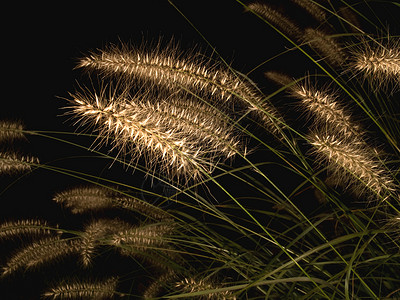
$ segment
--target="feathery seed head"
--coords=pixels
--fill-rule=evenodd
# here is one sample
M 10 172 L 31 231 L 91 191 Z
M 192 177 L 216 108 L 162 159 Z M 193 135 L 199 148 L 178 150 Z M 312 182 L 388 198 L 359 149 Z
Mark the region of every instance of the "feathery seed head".
M 302 35 L 302 30 L 292 21 L 283 14 L 278 11 L 269 5 L 265 3 L 254 2 L 247 5 L 247 9 L 253 11 L 264 19 L 271 23 L 286 34 L 298 40 Z
M 12 141 L 12 140 L 24 138 L 24 135 L 22 131 L 23 129 L 23 125 L 19 122 L 4 121 L 0 121 L 0 142 L 7 141 Z
M 93 186 L 83 187 L 73 188 L 59 193 L 54 196 L 53 200 L 58 203 L 62 203 L 66 207 L 70 208 L 72 213 L 77 214 L 84 213 L 88 211 L 99 210 L 112 207 L 112 199 L 113 193 L 108 189 L 103 187 Z
M 44 238 L 25 247 L 20 250 L 14 254 L 3 269 L 2 275 L 5 276 L 10 274 L 22 268 L 26 269 L 35 267 L 66 256 L 78 252 L 78 248 L 79 244 L 76 240 L 62 240 L 58 236 L 52 237 Z
M 201 279 L 197 279 L 190 277 L 191 278 L 186 278 L 176 283 L 176 287 L 182 289 L 187 293 L 191 293 L 203 291 L 212 290 L 221 287 L 208 280 Z M 223 292 L 213 293 L 202 295 L 197 296 L 197 299 L 202 299 L 207 300 L 205 299 L 222 300 L 234 300 L 237 298 L 229 291 L 225 291 Z
M 339 66 L 343 64 L 346 60 L 346 56 L 343 51 L 342 48 L 338 42 L 327 34 L 320 30 L 311 28 L 308 28 L 304 30 L 303 41 L 307 43 L 324 59 L 329 63 L 335 66 Z
M 67 282 L 61 283 L 45 292 L 42 296 L 52 299 L 96 299 L 101 300 L 112 299 L 116 292 L 117 283 L 119 278 L 113 277 L 106 280 L 98 281 L 100 280 L 85 281 L 81 281 Z
M 92 261 L 95 254 L 95 248 L 100 245 L 105 243 L 104 240 L 111 234 L 125 230 L 127 230 L 130 226 L 128 223 L 118 220 L 100 219 L 92 222 L 86 226 L 82 235 L 81 240 L 80 249 L 82 261 L 83 265 L 86 267 L 90 265 Z
M 327 16 L 325 11 L 318 5 L 309 0 L 292 0 L 292 2 L 293 2 L 304 9 L 312 16 L 318 21 L 322 23 L 326 22 Z
M 283 86 L 287 86 L 294 82 L 294 79 L 293 79 L 287 75 L 279 72 L 271 71 L 269 71 L 264 73 L 264 76 L 268 79 L 279 85 Z
M 357 33 L 362 32 L 361 28 L 362 28 L 361 24 L 356 13 L 348 6 L 344 6 L 340 8 L 339 7 L 338 14 L 346 20 L 345 26 L 346 24 L 349 30 L 349 31 Z
M 297 99 L 301 100 L 301 104 L 306 111 L 314 117 L 314 127 L 320 127 L 325 128 L 329 131 L 331 135 L 342 134 L 348 137 L 352 136 L 361 141 L 363 136 L 365 135 L 360 125 L 353 120 L 348 108 L 342 105 L 338 100 L 339 96 L 334 92 L 330 91 L 326 88 L 319 88 L 315 85 L 311 85 L 308 79 L 304 82 L 301 82 L 295 85 L 290 88 L 290 94 Z
M 174 100 L 160 100 L 154 95 L 155 99 L 140 99 L 124 94 L 107 99 L 103 90 L 98 94 L 85 95 L 77 93 L 72 101 L 75 105 L 71 108 L 82 124 L 89 123 L 96 125 L 99 137 L 103 137 L 105 141 L 111 141 L 112 146 L 124 157 L 131 157 L 131 162 L 143 155 L 148 169 L 154 172 L 157 167 L 170 178 L 198 179 L 206 173 L 211 173 L 215 166 L 216 160 L 233 156 L 240 147 L 240 143 L 233 130 L 232 126 L 227 124 L 225 120 L 220 117 L 220 113 L 198 103 L 190 102 L 192 106 L 183 103 L 188 99 Z
M 52 235 L 53 231 L 49 229 L 49 226 L 46 221 L 33 219 L 31 220 L 22 220 L 6 222 L 0 225 L 0 239 L 12 239 L 16 237 L 25 236 L 27 235 L 36 237 L 39 236 Z
M 174 223 L 168 222 L 170 223 L 159 223 L 137 227 L 133 227 L 119 232 L 113 235 L 111 241 L 112 245 L 128 247 L 132 249 L 145 250 L 153 247 L 162 246 L 166 244 L 165 235 L 170 234 L 175 228 Z
M 146 216 L 153 218 L 157 220 L 164 220 L 171 219 L 171 215 L 166 212 L 160 208 L 151 204 L 146 202 L 146 201 L 130 197 L 116 197 L 112 199 L 114 206 L 119 207 L 140 213 Z
M 364 144 L 358 143 L 354 143 L 353 139 L 340 138 L 334 135 L 326 135 L 319 133 L 314 133 L 309 136 L 308 140 L 314 147 L 314 151 L 318 159 L 327 163 L 328 170 L 332 173 L 332 177 L 336 179 L 337 183 L 350 187 L 357 195 L 362 196 L 372 200 L 378 198 L 386 200 L 389 195 L 398 189 L 392 178 L 381 161 L 376 158 L 376 154 Z
M 362 38 L 359 44 L 350 46 L 350 60 L 348 66 L 349 71 L 354 72 L 355 77 L 360 74 L 371 83 L 374 90 L 382 89 L 386 91 L 390 88 L 395 92 L 400 86 L 400 38 L 392 38 L 385 40 L 367 40 L 366 38 Z
M 30 171 L 31 169 L 31 165 L 39 163 L 39 159 L 35 157 L 29 156 L 23 156 L 16 153 L 8 153 L 0 152 L 0 174 L 14 174 L 14 173 Z
M 100 72 L 107 76 L 125 78 L 129 81 L 133 78 L 144 84 L 148 84 L 160 86 L 174 91 L 183 89 L 188 89 L 196 94 L 205 95 L 216 95 L 227 101 L 232 96 L 233 88 L 239 83 L 232 72 L 227 71 L 210 59 L 206 59 L 204 55 L 181 52 L 172 40 L 165 48 L 160 45 L 153 47 L 147 47 L 135 48 L 131 46 L 123 45 L 121 47 L 111 46 L 107 49 L 94 52 L 87 56 L 80 59 L 77 67 Z

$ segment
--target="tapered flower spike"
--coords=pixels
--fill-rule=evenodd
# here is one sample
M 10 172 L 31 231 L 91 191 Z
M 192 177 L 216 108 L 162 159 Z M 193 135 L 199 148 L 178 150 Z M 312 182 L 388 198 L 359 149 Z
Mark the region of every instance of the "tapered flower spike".
M 143 251 L 144 250 L 162 246 L 167 244 L 164 237 L 172 232 L 175 228 L 174 224 L 172 222 L 168 223 L 159 223 L 137 227 L 133 227 L 119 232 L 115 234 L 111 238 L 111 244 L 117 246 L 128 249 Z
M 269 5 L 265 3 L 254 2 L 247 5 L 247 9 L 252 11 L 259 15 L 264 19 L 271 23 L 284 33 L 293 38 L 299 40 L 303 34 L 303 31 L 291 20 Z
M 163 274 L 148 286 L 143 294 L 143 298 L 146 299 L 152 299 L 158 297 L 156 296 L 160 296 L 160 292 L 162 291 L 166 284 L 170 283 L 177 279 L 177 275 L 174 271 L 170 270 Z
M 122 158 L 130 158 L 131 164 L 140 156 L 145 158 L 145 162 L 148 170 L 154 172 L 158 169 L 170 178 L 185 179 L 199 179 L 214 169 L 217 161 L 233 155 L 238 147 L 238 140 L 233 133 L 232 128 L 218 118 L 218 113 L 210 114 L 206 119 L 202 112 L 198 114 L 194 111 L 185 112 L 183 107 L 173 106 L 173 99 L 169 104 L 170 114 L 168 116 L 166 108 L 167 102 L 151 101 L 143 95 L 144 99 L 132 97 L 126 94 L 106 96 L 106 90 L 101 90 L 99 94 L 76 93 L 71 101 L 75 105 L 71 108 L 81 124 L 90 124 L 96 126 L 100 136 L 106 143 L 111 141 L 112 149 L 117 149 Z M 209 123 L 216 126 L 210 128 Z M 192 110 L 193 106 L 186 109 Z
M 90 299 L 103 300 L 112 299 L 117 294 L 121 294 L 116 291 L 118 282 L 118 278 L 113 277 L 105 280 L 77 281 L 63 282 L 45 292 L 45 293 L 42 295 L 48 299 Z
M 54 230 L 50 230 L 50 226 L 48 225 L 46 221 L 34 219 L 29 220 L 22 220 L 6 222 L 0 225 L 0 239 L 13 239 L 17 237 L 28 236 L 37 237 L 44 236 L 48 236 L 56 232 Z
M 268 79 L 272 81 L 278 85 L 283 86 L 287 86 L 294 82 L 294 79 L 291 78 L 287 75 L 279 72 L 273 71 L 269 71 L 264 73 L 264 76 Z
M 308 140 L 314 147 L 314 153 L 320 161 L 325 163 L 332 174 L 332 178 L 335 178 L 338 185 L 342 185 L 349 188 L 360 198 L 364 198 L 368 200 L 385 200 L 389 197 L 397 192 L 397 187 L 394 181 L 381 161 L 377 159 L 376 153 L 373 153 L 373 149 L 364 146 L 366 144 L 354 143 L 352 139 L 347 139 L 339 136 L 323 134 L 317 132 L 309 135 Z
M 167 220 L 172 218 L 172 216 L 166 212 L 164 210 L 145 201 L 140 199 L 129 197 L 123 197 L 117 196 L 112 199 L 114 207 L 118 207 L 143 214 L 144 215 L 152 218 L 156 220 Z
M 340 45 L 335 39 L 331 37 L 327 34 L 320 30 L 311 28 L 307 28 L 304 32 L 303 41 L 311 46 L 319 55 L 322 59 L 335 66 L 340 66 L 345 63 L 347 58 Z
M 11 141 L 16 139 L 20 139 L 24 138 L 23 129 L 23 125 L 19 122 L 4 121 L 0 121 L 0 142 L 9 141 Z
M 30 171 L 33 164 L 37 164 L 39 163 L 39 159 L 35 157 L 29 156 L 23 156 L 16 153 L 8 152 L 10 153 L 0 152 L 0 174 L 11 174 Z
M 294 97 L 301 101 L 301 106 L 314 118 L 314 127 L 324 128 L 328 128 L 331 135 L 342 134 L 347 137 L 351 137 L 361 143 L 365 134 L 365 133 L 361 126 L 354 121 L 349 109 L 339 102 L 339 95 L 327 88 L 321 88 L 311 84 L 309 78 L 306 80 L 298 83 L 289 88 L 289 93 Z
M 304 9 L 305 10 L 318 21 L 321 23 L 325 22 L 327 18 L 326 12 L 319 6 L 311 1 L 309 0 L 292 0 L 292 2 L 293 2 Z
M 172 40 L 170 45 L 165 47 L 157 46 L 149 50 L 124 46 L 119 47 L 113 46 L 105 50 L 99 50 L 79 60 L 78 67 L 96 71 L 108 76 L 115 76 L 120 80 L 124 77 L 128 83 L 132 78 L 152 87 L 157 86 L 169 89 L 173 91 L 183 91 L 187 90 L 200 97 L 211 101 L 213 106 L 221 106 L 222 103 L 232 99 L 250 109 L 256 111 L 271 132 L 275 134 L 280 123 L 275 121 L 279 116 L 275 108 L 264 102 L 264 98 L 254 87 L 247 78 L 234 72 L 229 68 L 215 62 L 201 54 L 187 53 L 181 52 Z M 203 105 L 202 110 L 207 109 Z
M 112 202 L 113 193 L 108 189 L 104 187 L 94 186 L 87 186 L 85 187 L 77 187 L 66 190 L 62 192 L 57 193 L 53 198 L 54 201 L 58 203 L 63 204 L 65 207 L 70 208 L 72 213 L 77 214 L 84 213 L 89 211 L 93 211 L 100 210 L 113 207 Z
M 352 32 L 358 33 L 362 32 L 361 28 L 362 28 L 361 24 L 355 12 L 348 6 L 343 6 L 345 7 L 341 7 L 338 11 L 338 14 L 344 18 L 347 22 L 344 22 L 344 25 Z
M 16 252 L 6 264 L 3 268 L 2 277 L 13 273 L 20 269 L 27 269 L 39 266 L 78 252 L 79 246 L 78 248 L 79 243 L 75 240 L 62 240 L 58 236 L 52 237 L 44 238 L 29 245 Z
M 189 277 L 182 280 L 176 283 L 176 287 L 181 289 L 187 293 L 191 293 L 210 290 L 216 289 L 221 287 L 212 282 L 208 280 L 201 279 L 197 279 Z M 196 299 L 201 299 L 208 300 L 206 299 L 225 300 L 236 300 L 236 296 L 230 291 L 225 291 L 223 292 L 211 293 L 197 296 Z
M 360 75 L 371 83 L 372 88 L 375 90 L 382 90 L 386 91 L 390 88 L 393 92 L 400 88 L 400 38 L 394 38 L 378 40 L 368 40 L 367 38 L 363 38 L 356 46 L 350 45 L 350 61 L 348 64 L 348 68 L 350 72 L 354 72 L 354 76 Z
M 81 239 L 80 250 L 82 262 L 84 267 L 88 267 L 92 262 L 93 258 L 95 255 L 96 247 L 107 242 L 104 241 L 104 239 L 111 235 L 122 231 L 127 230 L 131 227 L 128 223 L 118 220 L 99 219 L 92 222 L 86 226 L 82 235 Z

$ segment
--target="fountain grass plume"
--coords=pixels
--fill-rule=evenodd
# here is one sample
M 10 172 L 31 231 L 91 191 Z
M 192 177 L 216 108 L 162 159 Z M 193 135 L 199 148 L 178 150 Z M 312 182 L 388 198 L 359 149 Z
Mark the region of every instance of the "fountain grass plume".
M 318 54 L 323 60 L 325 60 L 330 64 L 334 66 L 341 66 L 346 62 L 347 56 L 342 47 L 337 40 L 330 36 L 326 33 L 318 29 L 310 28 L 306 28 L 304 31 L 303 38 L 304 42 L 310 45 Z
M 286 34 L 291 37 L 297 39 L 295 40 L 300 40 L 303 33 L 302 29 L 285 15 L 281 13 L 276 9 L 267 3 L 253 2 L 254 3 L 249 3 L 246 7 L 247 10 L 250 10 L 261 16 L 264 19 L 271 23 Z
M 144 250 L 155 247 L 166 245 L 165 236 L 172 233 L 175 227 L 173 222 L 165 222 L 167 223 L 162 223 L 146 224 L 141 226 L 133 227 L 126 229 L 120 231 L 111 236 L 110 242 L 111 244 L 122 248 L 121 251 L 125 248 L 140 250 Z
M 79 241 L 75 240 L 66 240 L 62 239 L 58 236 L 50 237 L 40 239 L 24 247 L 15 253 L 7 262 L 3 269 L 2 276 L 6 276 L 12 274 L 21 269 L 28 269 L 42 265 L 64 257 L 69 255 L 78 253 L 79 245 Z
M 32 165 L 35 165 L 39 163 L 39 159 L 35 157 L 28 155 L 21 155 L 17 153 L 13 152 L 0 152 L 0 174 L 7 174 L 11 175 L 17 173 L 31 171 Z
M 264 97 L 247 78 L 221 63 L 211 59 L 200 53 L 180 51 L 178 46 L 172 41 L 164 48 L 159 44 L 148 50 L 145 46 L 135 48 L 131 46 L 123 45 L 121 47 L 111 46 L 107 49 L 95 51 L 79 60 L 77 67 L 99 72 L 110 77 L 116 77 L 122 81 L 124 77 L 131 85 L 133 80 L 152 88 L 156 86 L 170 90 L 170 92 L 186 90 L 210 103 L 214 106 L 220 106 L 230 100 L 246 108 L 256 111 L 264 123 L 273 134 L 279 131 L 280 119 L 282 118 L 277 111 L 271 104 L 264 101 Z
M 9 239 L 19 238 L 24 236 L 35 237 L 46 236 L 50 235 L 54 233 L 54 231 L 50 229 L 50 227 L 46 221 L 37 219 L 27 219 L 29 220 L 24 220 L 10 221 L 0 224 L 0 239 L 4 240 Z
M 309 0 L 292 0 L 295 4 L 302 8 L 310 14 L 313 18 L 321 23 L 323 23 L 327 21 L 327 14 L 325 10 L 324 10 L 319 6 L 313 2 Z
M 380 160 L 377 159 L 377 154 L 373 149 L 366 147 L 365 143 L 361 143 L 356 140 L 337 135 L 315 131 L 309 135 L 308 140 L 310 144 L 314 147 L 314 153 L 319 161 L 327 166 L 328 170 L 337 184 L 351 189 L 359 198 L 363 198 L 370 201 L 378 200 L 385 200 L 389 197 L 396 194 L 398 189 L 393 178 Z
M 89 211 L 93 211 L 100 210 L 112 207 L 112 192 L 108 189 L 104 187 L 94 186 L 82 186 L 68 189 L 58 193 L 53 197 L 53 200 L 58 203 L 63 205 L 71 210 L 72 213 L 77 214 L 84 213 Z
M 0 142 L 3 142 L 12 141 L 16 139 L 20 139 L 24 138 L 23 127 L 22 123 L 17 121 L 8 121 L 2 120 L 4 121 L 0 121 Z
M 88 267 L 92 264 L 93 258 L 96 254 L 96 248 L 101 245 L 106 243 L 107 236 L 114 234 L 121 231 L 127 230 L 131 226 L 127 223 L 116 219 L 96 219 L 91 222 L 85 226 L 84 231 L 81 237 L 80 251 L 82 263 L 84 267 Z
M 363 78 L 369 81 L 373 90 L 396 91 L 400 88 L 400 38 L 396 37 L 390 37 L 379 39 L 374 39 L 370 37 L 361 37 L 359 43 L 349 44 L 349 51 L 350 53 L 348 65 L 349 72 L 353 72 L 355 77 L 361 76 Z
M 208 279 L 199 279 L 191 277 L 187 277 L 180 281 L 176 282 L 176 288 L 181 289 L 187 293 L 194 293 L 203 291 L 206 293 L 195 296 L 198 299 L 202 299 L 207 300 L 205 299 L 227 300 L 236 300 L 236 296 L 230 291 L 214 292 L 207 293 L 207 290 L 213 290 L 221 287 L 220 285 L 215 283 Z
M 44 293 L 43 292 L 43 297 L 50 299 L 96 299 L 101 300 L 112 299 L 115 295 L 118 282 L 118 277 L 112 277 L 104 280 L 87 280 L 71 281 L 62 282 L 49 289 Z
M 234 133 L 233 128 L 222 119 L 217 111 L 213 111 L 204 104 L 199 103 L 188 106 L 181 104 L 187 99 L 166 99 L 160 100 L 154 95 L 140 95 L 132 96 L 126 93 L 107 95 L 106 89 L 102 89 L 99 93 L 74 93 L 70 102 L 74 105 L 69 107 L 81 125 L 94 126 L 99 138 L 106 144 L 111 142 L 112 150 L 116 149 L 124 159 L 129 159 L 131 165 L 138 157 L 144 157 L 147 168 L 151 172 L 155 172 L 157 168 L 169 178 L 183 179 L 187 182 L 191 179 L 197 180 L 212 172 L 219 160 L 229 158 L 239 151 L 240 141 Z
M 329 89 L 329 87 L 318 87 L 317 84 L 312 84 L 310 81 L 309 75 L 305 80 L 295 84 L 288 89 L 291 96 L 301 101 L 300 104 L 306 113 L 313 118 L 314 122 L 313 127 L 318 128 L 328 128 L 331 135 L 342 134 L 347 137 L 351 137 L 360 141 L 367 135 L 360 125 L 354 119 L 349 108 L 343 104 L 343 101 L 339 101 L 340 94 Z

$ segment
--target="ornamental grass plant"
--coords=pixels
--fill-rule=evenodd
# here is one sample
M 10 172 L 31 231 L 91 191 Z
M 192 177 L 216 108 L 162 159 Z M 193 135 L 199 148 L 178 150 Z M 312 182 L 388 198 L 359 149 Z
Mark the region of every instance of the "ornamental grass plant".
M 125 41 L 84 52 L 76 60 L 77 84 L 57 100 L 62 111 L 58 117 L 69 125 L 70 131 L 31 130 L 19 122 L 0 121 L 0 143 L 6 150 L 0 152 L 0 171 L 2 178 L 16 178 L 15 183 L 40 172 L 74 180 L 74 184 L 62 184 L 48 196 L 48 204 L 61 213 L 47 221 L 42 217 L 16 217 L 0 221 L 0 242 L 7 246 L 0 281 L 17 282 L 26 275 L 38 273 L 48 277 L 35 298 L 52 299 L 400 299 L 400 203 L 399 182 L 400 142 L 399 107 L 400 63 L 400 28 L 398 20 L 386 19 L 374 7 L 400 12 L 400 5 L 394 1 L 291 0 L 285 1 L 232 1 L 249 21 L 266 27 L 270 36 L 259 36 L 259 41 L 281 45 L 278 54 L 261 58 L 255 67 L 241 70 L 223 56 L 185 11 L 189 6 L 180 1 L 168 0 L 168 5 L 196 32 L 211 51 L 197 47 L 187 48 L 175 38 L 161 37 L 138 44 Z M 21 138 L 45 140 L 83 151 L 84 155 L 69 157 L 79 161 L 78 168 L 60 166 L 57 159 L 45 161 L 10 150 L 10 142 Z M 99 172 L 85 166 L 91 159 L 104 168 Z M 293 62 L 291 73 L 283 67 L 288 61 Z

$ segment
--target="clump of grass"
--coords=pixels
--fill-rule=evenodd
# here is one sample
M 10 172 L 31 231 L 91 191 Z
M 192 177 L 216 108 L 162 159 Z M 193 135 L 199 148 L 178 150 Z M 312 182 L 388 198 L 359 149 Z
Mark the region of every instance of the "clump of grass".
M 118 185 L 117 180 L 74 172 L 70 174 L 101 185 L 105 182 L 116 184 L 118 188 L 76 188 L 56 195 L 55 201 L 70 208 L 72 213 L 91 215 L 92 220 L 81 228 L 63 231 L 72 237 L 75 254 L 79 255 L 86 273 L 92 272 L 97 261 L 115 255 L 133 265 L 125 279 L 132 282 L 131 292 L 148 298 L 217 299 L 277 299 L 286 298 L 313 299 L 390 298 L 398 292 L 400 256 L 397 238 L 399 207 L 398 184 L 398 143 L 400 130 L 395 109 L 395 90 L 385 96 L 386 84 L 396 87 L 396 77 L 378 64 L 396 66 L 394 44 L 378 43 L 363 31 L 358 15 L 372 24 L 363 13 L 343 13 L 342 3 L 292 0 L 300 10 L 312 17 L 311 24 L 301 26 L 284 13 L 267 4 L 259 2 L 243 6 L 263 19 L 293 45 L 282 54 L 300 53 L 317 68 L 316 75 L 328 82 L 324 88 L 310 82 L 310 75 L 304 81 L 282 73 L 266 72 L 266 76 L 282 86 L 274 93 L 266 96 L 250 78 L 252 74 L 243 75 L 229 66 L 194 51 L 182 51 L 172 42 L 167 47 L 113 46 L 92 52 L 79 60 L 78 67 L 103 75 L 98 91 L 83 90 L 71 95 L 72 111 L 79 124 L 94 130 L 100 143 L 111 146 L 112 159 L 174 186 L 173 198 L 146 190 L 137 183 Z M 51 243 L 71 243 L 66 239 L 39 239 L 32 233 L 37 240 L 11 259 L 4 269 L 6 274 L 63 257 L 57 249 L 40 261 Z M 111 297 L 118 295 L 114 280 L 111 289 L 103 282 L 65 282 L 46 292 L 44 296 L 56 298 Z M 294 107 L 301 107 L 302 114 L 286 120 L 270 102 L 271 97 L 280 97 L 283 90 L 297 103 L 283 108 L 288 111 Z M 145 201 L 148 195 L 174 201 L 167 211 Z M 380 93 L 371 92 L 363 80 L 370 77 L 383 81 Z M 271 143 L 271 135 L 262 135 L 261 129 L 280 137 L 279 145 Z M 390 143 L 383 154 L 371 143 Z M 229 167 L 223 163 L 236 155 L 242 159 Z M 368 42 L 362 42 L 348 30 L 364 36 Z M 254 115 L 261 126 L 254 128 L 254 122 L 247 123 Z M 362 4 L 353 7 L 346 1 L 345 6 L 353 12 Z M 353 77 L 353 72 L 362 74 L 362 80 Z M 354 65 L 357 61 L 365 64 L 358 69 Z M 250 139 L 250 144 L 241 143 L 243 138 Z M 257 67 L 267 66 L 269 59 Z M 288 182 L 291 175 L 297 182 Z M 254 153 L 247 155 L 249 146 Z M 316 29 L 312 23 L 321 22 Z M 107 82 L 119 81 L 117 86 Z M 142 199 L 135 198 L 141 192 Z

